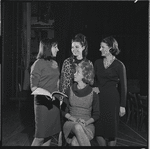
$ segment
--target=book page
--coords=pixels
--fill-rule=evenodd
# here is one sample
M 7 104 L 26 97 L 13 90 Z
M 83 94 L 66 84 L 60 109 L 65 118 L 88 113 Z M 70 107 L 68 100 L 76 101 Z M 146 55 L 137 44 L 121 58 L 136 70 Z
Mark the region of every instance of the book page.
M 62 92 L 58 91 L 54 91 L 52 94 L 48 91 L 42 88 L 38 88 L 30 94 L 35 95 L 45 95 L 50 97 L 51 99 L 53 95 L 54 97 L 54 94 L 58 94 L 63 96 L 68 97 L 67 95 Z
M 50 94 L 50 92 L 42 88 L 38 88 L 30 94 L 35 95 L 45 95 L 50 97 L 51 98 L 52 98 L 52 94 Z
M 62 92 L 58 91 L 54 91 L 52 94 L 52 96 L 55 94 L 59 94 L 63 96 L 68 97 L 67 95 Z

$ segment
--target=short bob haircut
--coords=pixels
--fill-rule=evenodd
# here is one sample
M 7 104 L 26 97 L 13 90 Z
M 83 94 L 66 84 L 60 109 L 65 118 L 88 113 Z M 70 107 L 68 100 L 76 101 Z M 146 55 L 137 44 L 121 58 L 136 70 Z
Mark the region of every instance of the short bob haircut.
M 48 59 L 49 56 L 45 54 L 48 53 L 45 51 L 50 50 L 51 51 L 51 47 L 57 45 L 58 44 L 56 40 L 53 38 L 54 39 L 44 38 L 46 39 L 42 39 L 40 42 L 39 49 L 39 51 L 37 55 L 36 59 Z M 51 52 L 50 57 L 53 57 L 52 52 Z
M 112 48 L 110 49 L 110 53 L 115 56 L 119 54 L 120 52 L 119 47 L 118 49 L 118 44 L 116 40 L 116 39 L 111 36 L 105 38 L 100 42 L 106 43 L 108 47 Z
M 82 69 L 83 77 L 84 75 L 83 82 L 90 85 L 93 85 L 94 81 L 94 75 L 95 77 L 94 68 L 92 62 L 88 61 L 83 61 L 80 63 L 79 64 L 77 67 L 80 67 Z
M 85 49 L 84 49 L 82 54 L 84 59 L 85 57 L 86 59 L 86 57 L 88 53 L 88 43 L 85 35 L 84 35 L 80 33 L 76 35 L 75 36 L 72 40 L 72 42 L 78 42 L 83 46 L 81 47 L 85 46 Z

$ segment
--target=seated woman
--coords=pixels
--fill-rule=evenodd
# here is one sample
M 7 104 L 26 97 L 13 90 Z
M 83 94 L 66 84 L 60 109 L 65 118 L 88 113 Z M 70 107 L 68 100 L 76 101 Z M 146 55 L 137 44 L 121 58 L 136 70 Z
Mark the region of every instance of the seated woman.
M 64 109 L 62 107 L 62 115 L 68 120 L 64 123 L 63 128 L 64 136 L 66 140 L 66 142 L 72 146 L 91 146 L 90 142 L 93 138 L 95 133 L 95 128 L 93 123 L 99 118 L 99 99 L 98 94 L 95 93 L 90 85 L 92 85 L 94 81 L 94 69 L 92 63 L 83 61 L 78 65 L 76 69 L 76 73 L 74 75 L 74 79 L 75 83 L 69 88 L 68 89 L 66 93 L 68 95 L 69 99 L 64 99 L 63 105 L 66 105 Z

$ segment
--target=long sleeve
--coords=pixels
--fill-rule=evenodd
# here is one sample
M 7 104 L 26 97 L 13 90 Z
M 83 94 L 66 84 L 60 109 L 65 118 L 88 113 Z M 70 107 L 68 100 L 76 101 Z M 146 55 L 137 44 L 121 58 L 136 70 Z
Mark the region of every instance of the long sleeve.
M 99 103 L 99 95 L 94 92 L 93 93 L 93 97 L 92 110 L 92 117 L 94 120 L 94 122 L 99 119 L 100 114 Z
M 30 77 L 30 85 L 31 89 L 36 86 L 38 86 L 39 80 L 40 80 L 41 72 L 40 65 L 40 61 L 36 60 L 38 61 L 35 61 L 33 65 L 31 66 Z
M 71 73 L 72 75 L 71 70 L 71 65 L 69 59 L 69 58 L 65 60 L 62 66 L 61 75 L 59 85 L 59 90 L 64 93 L 66 93 L 66 90 L 69 86 L 70 88 L 71 81 L 70 83 L 71 79 Z
M 126 106 L 126 102 L 127 90 L 127 82 L 126 73 L 126 69 L 123 63 L 120 64 L 123 64 L 119 66 L 119 74 L 121 89 L 121 101 L 120 106 L 125 107 Z

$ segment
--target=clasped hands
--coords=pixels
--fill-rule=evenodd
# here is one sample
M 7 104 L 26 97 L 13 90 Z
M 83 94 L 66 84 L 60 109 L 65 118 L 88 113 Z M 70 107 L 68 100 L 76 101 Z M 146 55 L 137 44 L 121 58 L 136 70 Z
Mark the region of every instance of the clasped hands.
M 83 126 L 86 126 L 87 124 L 87 123 L 84 119 L 80 118 L 77 118 L 76 121 L 77 122 Z
M 69 119 L 71 121 L 76 122 L 82 125 L 83 126 L 87 126 L 87 124 L 88 126 L 87 121 L 85 121 L 85 120 L 81 118 L 77 118 L 70 116 Z

